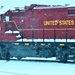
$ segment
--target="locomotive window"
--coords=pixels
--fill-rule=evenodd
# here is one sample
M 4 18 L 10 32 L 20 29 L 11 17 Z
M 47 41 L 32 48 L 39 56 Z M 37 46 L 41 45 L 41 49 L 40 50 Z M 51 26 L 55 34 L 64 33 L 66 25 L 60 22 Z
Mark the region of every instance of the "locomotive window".
M 5 18 L 6 22 L 10 21 L 10 19 L 9 15 L 5 15 L 7 16 Z
M 70 15 L 75 16 L 75 9 L 69 9 L 68 11 L 68 15 Z
M 19 12 L 17 13 L 13 13 L 13 17 L 24 17 L 24 12 Z

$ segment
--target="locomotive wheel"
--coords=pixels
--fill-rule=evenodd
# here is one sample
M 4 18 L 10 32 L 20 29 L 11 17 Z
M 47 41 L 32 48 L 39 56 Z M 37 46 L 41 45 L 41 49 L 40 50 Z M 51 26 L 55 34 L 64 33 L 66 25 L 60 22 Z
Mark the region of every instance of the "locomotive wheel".
M 0 60 L 2 60 L 2 57 L 0 55 Z
M 73 60 L 74 62 L 75 64 L 75 59 Z
M 21 57 L 17 57 L 17 60 L 21 60 L 23 58 Z
M 75 62 L 75 54 L 73 58 L 74 64 Z
M 67 61 L 67 54 L 65 54 L 65 56 L 64 54 L 60 60 L 60 62 L 66 63 Z
M 8 52 L 7 51 L 5 59 L 8 60 L 10 60 L 10 53 Z

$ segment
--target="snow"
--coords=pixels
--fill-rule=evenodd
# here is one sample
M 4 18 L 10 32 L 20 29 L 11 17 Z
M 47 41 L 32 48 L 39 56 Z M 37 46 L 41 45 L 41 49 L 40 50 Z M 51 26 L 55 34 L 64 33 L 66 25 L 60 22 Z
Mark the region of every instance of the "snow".
M 73 7 L 69 5 L 69 4 L 67 5 L 49 5 L 36 7 L 32 8 L 34 9 L 47 9 L 50 8 L 48 9 L 53 8 L 62 8 Z
M 75 75 L 75 64 L 68 64 L 66 63 L 67 64 L 62 63 L 48 62 L 37 62 L 23 61 L 8 61 L 8 62 L 4 60 L 1 60 L 0 63 L 0 75 Z
M 65 41 L 70 42 L 75 42 L 75 39 L 66 39 L 68 40 L 64 39 L 44 39 L 44 42 L 67 42 Z M 24 38 L 22 39 L 18 39 L 17 42 L 23 42 L 21 41 L 26 42 L 33 42 L 31 41 L 36 42 L 43 42 L 43 39 L 28 39 Z
M 26 42 L 33 42 L 31 41 L 38 42 L 43 42 L 43 39 L 28 39 L 24 38 L 22 39 L 18 39 L 17 42 L 23 42 L 21 41 Z
M 27 58 L 23 58 L 21 59 L 28 60 L 49 60 L 47 61 L 51 60 L 56 61 L 56 57 L 47 58 L 43 58 L 37 57 L 38 58 L 34 57 L 25 57 Z
M 13 31 L 9 30 L 4 33 L 8 34 L 12 34 L 13 33 L 18 34 L 20 32 L 18 31 Z
M 20 34 L 16 36 L 16 38 L 20 38 L 22 36 Z

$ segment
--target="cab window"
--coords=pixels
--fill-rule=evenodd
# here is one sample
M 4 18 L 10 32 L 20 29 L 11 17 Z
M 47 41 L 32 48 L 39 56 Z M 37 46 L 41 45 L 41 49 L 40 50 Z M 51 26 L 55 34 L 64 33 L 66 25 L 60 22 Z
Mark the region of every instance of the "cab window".
M 9 22 L 10 21 L 10 17 L 11 16 L 7 15 L 5 17 L 6 22 Z

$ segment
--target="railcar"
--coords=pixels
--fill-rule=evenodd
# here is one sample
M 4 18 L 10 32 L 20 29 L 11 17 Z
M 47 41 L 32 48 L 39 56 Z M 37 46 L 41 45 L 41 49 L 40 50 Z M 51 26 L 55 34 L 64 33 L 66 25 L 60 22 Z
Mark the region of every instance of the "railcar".
M 52 5 L 45 5 L 33 4 L 29 6 L 25 6 L 24 8 L 20 8 L 18 7 L 13 10 L 9 10 L 5 12 L 6 13 L 0 15 L 0 58 L 3 59 L 8 59 L 12 57 L 17 57 L 19 59 L 26 57 L 41 57 L 39 58 L 46 57 L 44 58 L 56 57 L 56 60 L 61 60 L 59 61 L 66 62 L 68 60 L 73 60 L 75 62 L 75 29 L 75 6 L 71 6 L 63 5 L 64 6 L 59 5 L 55 5 L 51 6 Z

